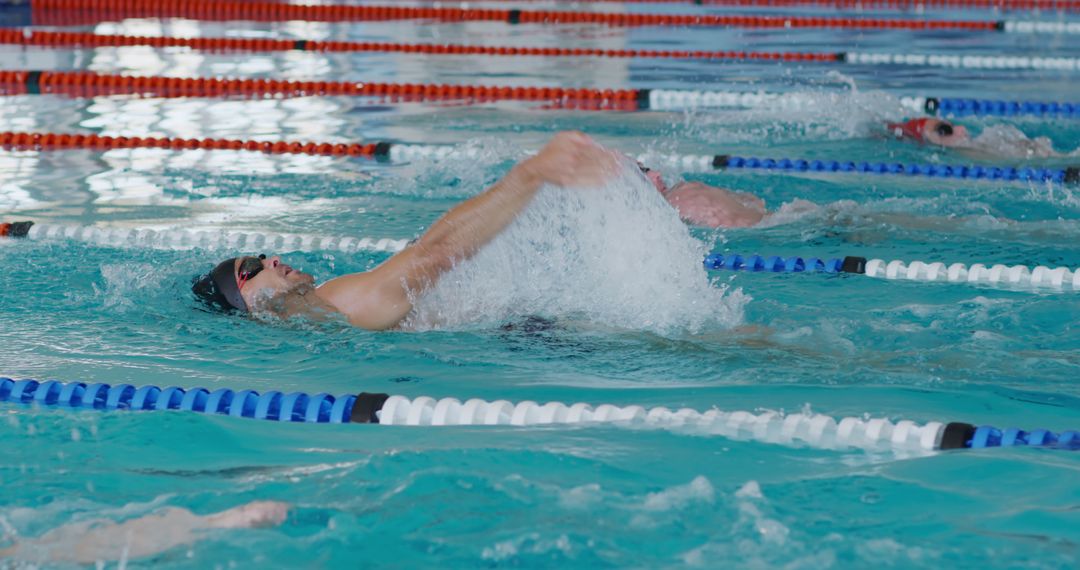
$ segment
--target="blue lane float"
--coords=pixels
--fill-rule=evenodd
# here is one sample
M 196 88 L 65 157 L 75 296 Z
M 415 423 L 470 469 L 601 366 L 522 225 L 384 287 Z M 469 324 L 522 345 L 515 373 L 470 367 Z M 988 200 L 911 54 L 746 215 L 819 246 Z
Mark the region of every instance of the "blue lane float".
M 715 421 L 728 428 L 742 421 L 747 429 L 735 436 L 770 432 L 761 426 L 771 422 L 798 436 L 801 429 L 808 433 L 798 441 L 827 448 L 837 448 L 841 442 L 850 445 L 913 441 L 928 451 L 1033 446 L 1072 450 L 1080 449 L 1080 431 L 1064 431 L 1007 429 L 956 422 L 931 422 L 921 426 L 905 421 L 898 422 L 852 417 L 838 420 L 825 416 L 778 416 L 770 412 L 757 415 L 747 412 L 721 412 L 713 410 L 702 414 L 688 409 L 675 412 L 660 408 L 573 405 L 552 402 L 542 405 L 528 401 L 515 404 L 503 401 L 470 400 L 464 403 L 450 397 L 440 400 L 424 397 L 412 398 L 373 393 L 335 396 L 325 393 L 315 394 L 244 390 L 142 386 L 118 384 L 23 380 L 0 377 L 0 402 L 99 411 L 180 411 L 282 422 L 331 424 L 360 423 L 403 425 L 535 425 L 566 423 L 640 421 L 667 428 L 666 419 L 675 418 L 671 425 L 682 426 L 699 419 L 699 426 Z M 831 441 L 823 441 L 822 434 L 831 430 Z
M 335 396 L 324 393 L 313 395 L 300 392 L 284 394 L 275 390 L 261 394 L 251 390 L 234 391 L 229 389 L 210 390 L 198 387 L 192 388 L 146 386 L 138 387 L 128 384 L 111 385 L 102 383 L 89 384 L 78 382 L 65 383 L 53 380 L 42 382 L 30 379 L 17 381 L 9 378 L 0 378 L 0 402 L 42 405 L 107 411 L 112 410 L 157 411 L 175 410 L 286 422 L 329 423 L 371 422 L 370 416 L 358 417 L 353 414 L 357 398 L 369 398 L 368 394 Z
M 990 100 L 967 98 L 937 98 L 927 100 L 926 109 L 928 113 L 954 117 L 973 116 L 1000 116 L 1004 117 L 1025 116 L 1080 118 L 1080 103 L 1058 102 L 1015 101 Z
M 783 273 L 797 273 L 852 274 L 881 279 L 929 282 L 944 282 L 1032 289 L 1048 291 L 1080 291 L 1080 270 L 1074 271 L 1068 267 L 1035 266 L 975 263 L 970 265 L 963 263 L 953 263 L 873 259 L 854 256 L 830 259 L 750 255 L 746 256 L 733 253 L 711 253 L 704 260 L 705 269 L 713 270 Z
M 712 253 L 705 257 L 704 262 L 705 269 L 718 270 L 758 272 L 787 273 L 818 272 L 832 274 L 844 273 L 861 274 L 865 272 L 866 259 L 862 257 L 849 256 L 842 258 L 834 258 L 825 260 L 818 258 L 813 258 L 749 255 Z
M 715 155 L 712 165 L 716 170 L 737 169 L 794 172 L 863 174 L 977 180 L 990 180 L 1024 182 L 1052 182 L 1060 184 L 1080 184 L 1080 167 L 1056 168 L 1005 167 L 929 164 L 913 164 L 827 160 L 814 160 L 783 158 L 761 158 L 726 155 Z

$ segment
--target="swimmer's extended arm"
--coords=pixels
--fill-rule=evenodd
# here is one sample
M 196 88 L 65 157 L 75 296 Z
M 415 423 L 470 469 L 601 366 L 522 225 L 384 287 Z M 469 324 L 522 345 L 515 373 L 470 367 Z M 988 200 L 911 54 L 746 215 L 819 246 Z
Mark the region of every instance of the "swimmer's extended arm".
M 273 501 L 256 501 L 214 514 L 201 516 L 182 508 L 169 508 L 120 523 L 104 520 L 73 523 L 56 528 L 37 538 L 19 543 L 9 549 L 0 549 L 0 558 L 41 562 L 66 562 L 86 564 L 151 556 L 179 546 L 196 542 L 205 531 L 214 529 L 266 527 L 280 525 L 285 519 L 289 508 L 287 504 Z
M 517 165 L 502 179 L 483 193 L 460 204 L 445 214 L 413 245 L 370 272 L 342 276 L 319 286 L 318 294 L 346 315 L 353 325 L 372 330 L 381 330 L 396 327 L 412 309 L 411 296 L 435 284 L 439 277 L 456 263 L 468 258 L 502 231 L 529 203 L 543 184 L 568 185 L 597 185 L 615 165 L 613 155 L 581 133 L 560 133 L 537 155 Z

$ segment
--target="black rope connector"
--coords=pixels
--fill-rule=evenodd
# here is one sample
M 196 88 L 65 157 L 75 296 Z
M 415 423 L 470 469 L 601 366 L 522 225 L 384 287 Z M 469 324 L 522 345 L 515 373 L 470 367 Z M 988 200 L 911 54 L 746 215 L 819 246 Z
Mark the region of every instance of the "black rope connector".
M 846 52 L 839 52 L 835 54 L 836 58 L 836 61 L 842 63 L 847 61 L 848 56 Z
M 944 450 L 953 449 L 965 449 L 970 447 L 970 443 L 976 431 L 976 427 L 970 424 L 957 422 L 953 422 L 946 425 L 942 434 L 940 443 L 938 449 Z
M 309 45 L 309 41 L 302 39 L 300 40 L 296 40 L 293 45 L 294 50 L 306 51 Z
M 41 93 L 41 88 L 40 81 L 42 73 L 41 71 L 31 71 L 27 73 L 26 84 L 27 93 L 33 95 L 37 95 Z
M 730 155 L 714 155 L 712 162 L 712 167 L 715 169 L 725 169 L 729 165 Z
M 651 90 L 646 88 L 647 89 L 638 89 L 636 96 L 636 102 L 639 110 L 646 110 L 650 108 L 649 102 Z
M 1080 184 L 1080 167 L 1067 167 L 1064 172 L 1064 183 L 1069 184 Z
M 995 24 L 995 30 L 1000 31 L 1005 31 L 1006 29 L 1006 22 L 1002 20 L 1003 21 L 997 21 Z
M 522 11 L 519 9 L 512 9 L 508 11 L 507 18 L 507 23 L 516 25 L 520 23 L 520 20 Z
M 373 151 L 373 156 L 379 161 L 385 161 L 389 159 L 390 150 L 393 145 L 393 143 L 383 141 L 376 144 Z
M 851 256 L 845 256 L 841 265 L 840 271 L 844 273 L 865 274 L 865 268 L 867 259 L 863 257 Z
M 924 109 L 927 114 L 936 115 L 940 107 L 940 101 L 936 98 L 927 98 L 924 105 Z
M 379 424 L 377 412 L 381 410 L 383 406 L 390 396 L 382 393 L 369 393 L 363 392 L 358 395 L 351 412 L 350 419 L 350 423 L 368 423 Z
M 12 222 L 10 225 L 9 235 L 12 237 L 16 237 L 20 238 L 27 237 L 29 231 L 34 224 L 34 221 L 23 221 L 21 222 Z

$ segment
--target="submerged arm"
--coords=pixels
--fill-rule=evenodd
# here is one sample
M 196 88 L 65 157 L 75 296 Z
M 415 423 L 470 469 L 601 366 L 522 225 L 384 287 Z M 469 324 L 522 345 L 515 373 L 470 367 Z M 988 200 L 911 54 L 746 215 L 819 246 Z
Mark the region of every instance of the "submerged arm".
M 181 508 L 168 508 L 145 516 L 119 523 L 105 520 L 74 523 L 56 528 L 40 537 L 16 545 L 8 549 L 0 549 L 0 557 L 43 562 L 71 562 L 83 564 L 152 556 L 179 546 L 193 543 L 206 531 L 213 529 L 266 527 L 280 525 L 286 517 L 288 504 L 270 501 L 257 501 L 207 516 L 200 516 Z

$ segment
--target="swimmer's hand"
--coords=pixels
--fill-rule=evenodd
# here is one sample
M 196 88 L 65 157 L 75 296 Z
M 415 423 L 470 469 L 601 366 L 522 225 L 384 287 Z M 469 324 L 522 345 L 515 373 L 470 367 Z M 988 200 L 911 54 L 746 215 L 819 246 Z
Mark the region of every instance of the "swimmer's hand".
M 619 165 L 616 153 L 605 148 L 583 133 L 574 131 L 560 132 L 536 155 L 523 162 L 520 167 L 544 183 L 565 187 L 582 187 L 587 188 L 603 186 L 617 172 Z

